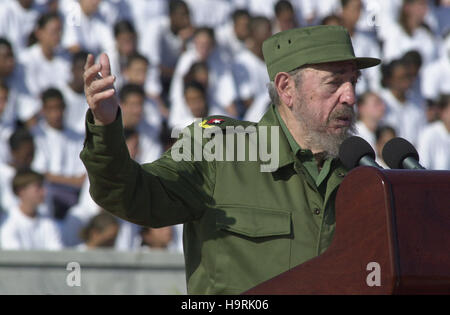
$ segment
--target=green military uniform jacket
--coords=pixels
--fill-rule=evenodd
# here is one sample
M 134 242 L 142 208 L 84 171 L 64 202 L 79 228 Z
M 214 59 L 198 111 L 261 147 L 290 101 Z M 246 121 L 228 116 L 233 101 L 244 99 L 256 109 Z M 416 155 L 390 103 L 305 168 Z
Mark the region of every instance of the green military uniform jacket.
M 261 127 L 278 127 L 279 168 L 266 172 L 261 171 L 262 161 L 229 161 L 225 160 L 175 161 L 169 149 L 159 160 L 141 166 L 129 157 L 123 135 L 120 112 L 115 122 L 106 126 L 95 126 L 91 112 L 87 114 L 85 147 L 80 155 L 87 169 L 91 186 L 90 191 L 93 198 L 100 206 L 121 218 L 143 226 L 157 227 L 185 223 L 183 236 L 188 294 L 239 294 L 324 252 L 331 243 L 335 227 L 334 201 L 338 186 L 347 172 L 337 159 L 329 159 L 320 172 L 311 168 L 313 157 L 310 150 L 301 150 L 295 142 L 281 119 L 275 106 L 271 106 L 260 122 L 256 124 L 220 117 L 218 127 L 226 133 L 226 127 L 237 125 Z M 208 126 L 203 120 L 202 126 L 205 131 Z M 192 131 L 198 122 L 187 128 Z

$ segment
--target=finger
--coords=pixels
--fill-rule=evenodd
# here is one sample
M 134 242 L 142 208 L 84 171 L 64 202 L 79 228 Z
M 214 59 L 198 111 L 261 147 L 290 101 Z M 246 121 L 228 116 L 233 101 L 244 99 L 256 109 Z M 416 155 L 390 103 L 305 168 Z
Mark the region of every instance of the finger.
M 100 72 L 102 76 L 103 77 L 105 78 L 111 75 L 111 71 L 109 58 L 107 54 L 103 53 L 101 53 L 99 61 L 101 66 L 101 70 Z
M 92 54 L 88 54 L 84 68 L 85 71 L 90 68 L 90 67 L 94 65 L 94 56 Z
M 97 104 L 102 101 L 110 98 L 115 94 L 115 90 L 111 88 L 112 89 L 109 89 L 99 93 L 96 93 L 92 98 L 93 103 L 96 104 Z
M 109 76 L 109 77 L 102 79 L 96 80 L 89 85 L 88 90 L 88 94 L 92 95 L 96 93 L 101 92 L 109 88 L 113 88 L 113 84 L 115 80 L 115 77 L 113 76 Z
M 98 73 L 100 70 L 101 66 L 99 64 L 95 64 L 88 68 L 89 69 L 85 70 L 84 77 L 85 86 L 88 87 L 91 85 L 94 80 L 98 79 Z

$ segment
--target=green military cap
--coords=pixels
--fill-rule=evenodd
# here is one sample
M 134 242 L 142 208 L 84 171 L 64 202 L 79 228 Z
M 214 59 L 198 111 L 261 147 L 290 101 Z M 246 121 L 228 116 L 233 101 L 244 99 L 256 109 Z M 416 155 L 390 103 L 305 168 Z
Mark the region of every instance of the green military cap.
M 297 28 L 281 32 L 272 36 L 265 41 L 262 48 L 269 75 L 272 82 L 278 72 L 289 72 L 304 65 L 313 64 L 342 61 L 355 60 L 357 65 L 358 69 L 362 69 L 378 65 L 381 61 L 381 59 L 365 57 L 355 57 L 350 35 L 344 27 L 340 26 L 327 26 L 321 25 L 301 28 Z

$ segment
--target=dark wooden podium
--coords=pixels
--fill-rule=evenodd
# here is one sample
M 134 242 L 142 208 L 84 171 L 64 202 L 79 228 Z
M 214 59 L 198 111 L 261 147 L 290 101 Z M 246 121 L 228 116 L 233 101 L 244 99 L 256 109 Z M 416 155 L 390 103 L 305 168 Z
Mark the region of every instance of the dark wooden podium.
M 339 188 L 336 201 L 336 228 L 333 242 L 323 254 L 255 287 L 244 293 L 253 295 L 266 294 L 450 294 L 450 171 L 436 171 L 382 170 L 371 167 L 358 167 L 348 174 Z

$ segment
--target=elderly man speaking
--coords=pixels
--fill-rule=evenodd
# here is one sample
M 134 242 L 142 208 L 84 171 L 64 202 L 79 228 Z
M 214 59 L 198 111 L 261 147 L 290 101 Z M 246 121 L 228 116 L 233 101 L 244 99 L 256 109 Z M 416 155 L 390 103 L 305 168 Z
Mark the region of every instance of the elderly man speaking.
M 143 226 L 158 227 L 184 223 L 184 251 L 186 268 L 187 288 L 189 294 L 239 294 L 324 252 L 331 243 L 335 228 L 334 204 L 337 189 L 347 171 L 337 158 L 338 147 L 352 130 L 354 121 L 355 86 L 361 69 L 379 65 L 379 59 L 355 57 L 349 35 L 344 28 L 336 26 L 313 26 L 285 31 L 268 38 L 262 47 L 270 79 L 269 90 L 272 102 L 263 118 L 257 123 L 244 122 L 221 116 L 207 117 L 186 128 L 175 145 L 158 160 L 152 163 L 139 165 L 130 158 L 124 141 L 120 107 L 116 99 L 108 58 L 105 54 L 101 55 L 99 63 L 95 65 L 93 56 L 89 56 L 85 68 L 85 94 L 90 108 L 86 117 L 86 141 L 81 157 L 87 169 L 91 185 L 90 192 L 94 200 L 105 209 L 124 219 Z M 264 171 L 260 166 L 268 162 L 261 153 L 264 146 L 272 149 L 271 156 L 276 157 L 276 165 Z M 216 158 L 207 158 L 204 153 L 213 151 Z

